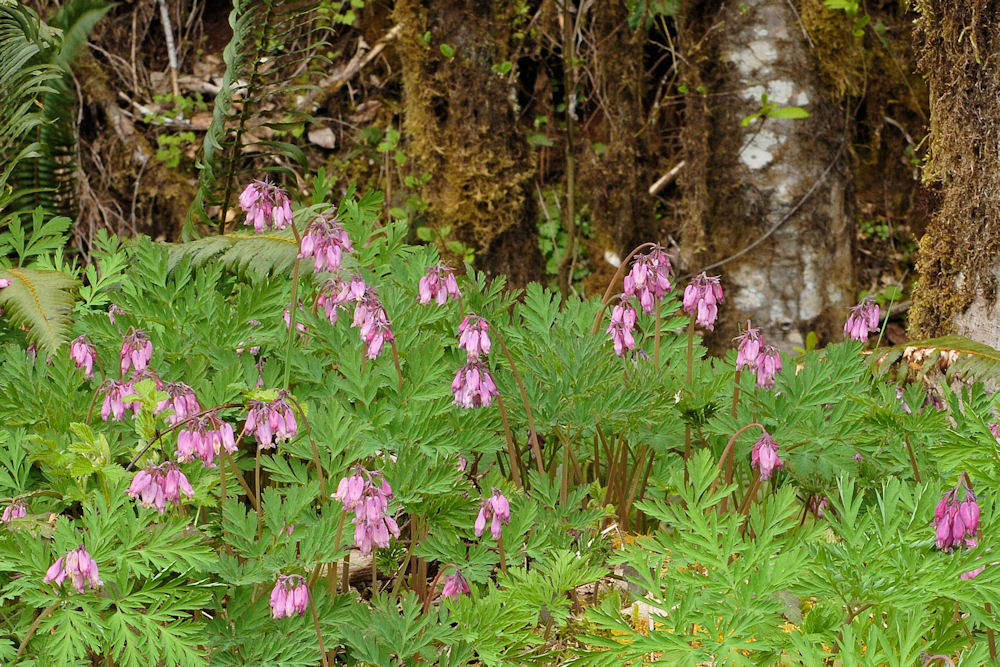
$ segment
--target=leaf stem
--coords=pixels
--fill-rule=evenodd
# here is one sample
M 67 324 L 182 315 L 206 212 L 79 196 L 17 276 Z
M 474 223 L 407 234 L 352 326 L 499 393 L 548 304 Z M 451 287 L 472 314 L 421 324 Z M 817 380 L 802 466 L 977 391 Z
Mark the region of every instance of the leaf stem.
M 19 647 L 15 657 L 14 662 L 16 664 L 23 654 L 29 641 L 34 635 L 44 618 L 55 610 L 61 602 L 60 600 L 42 610 L 32 623 Z
M 507 359 L 512 371 L 513 376 L 518 387 L 526 413 L 529 429 L 529 440 L 535 458 L 536 466 L 540 475 L 544 475 L 545 471 L 540 448 L 537 437 L 537 433 L 530 404 L 528 398 L 523 380 L 519 372 L 512 356 L 502 337 L 496 327 L 493 328 L 494 333 Z
M 323 667 L 328 667 L 328 664 L 324 642 L 317 612 L 316 613 L 315 603 L 312 595 L 310 592 L 309 599 L 309 604 L 313 619 L 322 660 Z
M 283 387 L 287 390 L 289 389 L 290 369 L 290 360 L 296 328 L 296 317 L 298 308 L 297 299 L 297 289 L 300 266 L 300 258 L 296 256 L 292 274 L 291 301 L 289 308 L 288 339 L 286 348 Z M 298 233 L 294 224 L 292 224 L 292 228 L 295 232 L 296 239 L 298 240 Z

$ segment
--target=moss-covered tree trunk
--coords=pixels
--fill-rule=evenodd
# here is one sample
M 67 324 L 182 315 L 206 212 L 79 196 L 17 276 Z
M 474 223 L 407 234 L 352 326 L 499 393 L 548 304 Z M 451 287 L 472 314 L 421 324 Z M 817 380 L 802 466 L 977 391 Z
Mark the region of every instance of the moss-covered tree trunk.
M 813 69 L 808 42 L 791 3 L 786 0 L 724 0 L 719 8 L 691 2 L 682 44 L 697 71 L 689 71 L 690 87 L 703 82 L 706 96 L 689 93 L 684 141 L 688 169 L 682 175 L 687 217 L 684 223 L 682 264 L 691 272 L 727 259 L 709 273 L 721 273 L 729 290 L 719 333 L 723 339 L 735 334 L 737 323 L 749 317 L 771 342 L 787 349 L 803 343 L 808 332 L 815 331 L 823 341 L 836 338 L 852 296 L 851 227 L 847 201 L 849 161 L 844 141 L 844 115 L 830 97 Z M 740 121 L 762 110 L 762 95 L 779 108 L 798 107 L 809 111 L 809 118 L 762 117 L 745 124 Z
M 409 164 L 416 175 L 431 174 L 419 193 L 427 205 L 427 221 L 433 228 L 452 227 L 451 237 L 476 251 L 476 266 L 492 274 L 505 273 L 514 286 L 541 279 L 544 267 L 537 241 L 537 224 L 531 185 L 535 172 L 533 157 L 515 119 L 513 89 L 492 68 L 507 61 L 518 14 L 515 0 L 399 0 L 394 8 L 394 17 L 402 26 L 400 49 L 403 71 L 403 111 Z
M 941 202 L 921 243 L 917 266 L 919 277 L 910 318 L 911 334 L 920 338 L 956 332 L 991 345 L 1000 347 L 1000 313 L 997 303 L 1000 280 L 1000 77 L 1000 4 L 983 0 L 944 2 L 921 0 L 917 5 L 920 16 L 915 36 L 920 68 L 925 72 L 930 90 L 931 122 L 930 156 L 925 168 L 925 182 L 938 184 Z

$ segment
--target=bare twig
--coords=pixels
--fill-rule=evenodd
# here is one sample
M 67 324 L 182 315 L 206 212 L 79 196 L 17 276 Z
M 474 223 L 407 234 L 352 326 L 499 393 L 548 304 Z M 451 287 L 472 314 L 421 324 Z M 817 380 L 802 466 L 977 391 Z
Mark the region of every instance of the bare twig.
M 686 161 L 682 160 L 648 188 L 649 194 L 655 196 L 665 187 L 672 182 L 686 165 Z
M 166 4 L 166 0 L 158 0 L 159 4 L 161 19 L 163 26 L 166 42 L 171 81 L 173 94 L 175 98 L 180 97 L 177 75 L 178 71 L 178 63 L 171 22 L 168 9 Z

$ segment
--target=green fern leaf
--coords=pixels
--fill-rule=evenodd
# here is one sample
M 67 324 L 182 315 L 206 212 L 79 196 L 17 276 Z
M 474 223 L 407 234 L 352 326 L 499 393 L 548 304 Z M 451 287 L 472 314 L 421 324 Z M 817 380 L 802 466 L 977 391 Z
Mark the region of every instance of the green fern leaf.
M 257 275 L 268 275 L 290 271 L 298 253 L 298 245 L 289 230 L 259 234 L 248 232 L 233 232 L 223 235 L 206 237 L 193 241 L 176 244 L 168 244 L 169 258 L 169 266 L 172 270 L 182 259 L 187 258 L 196 266 L 201 266 L 215 259 L 219 259 L 228 269 L 236 271 L 249 271 Z
M 28 339 L 50 354 L 54 354 L 67 340 L 70 322 L 69 315 L 73 308 L 75 300 L 74 291 L 79 285 L 78 281 L 61 272 L 23 268 L 0 269 L 0 277 L 11 280 L 11 284 L 0 291 L 0 305 L 15 324 L 26 327 Z

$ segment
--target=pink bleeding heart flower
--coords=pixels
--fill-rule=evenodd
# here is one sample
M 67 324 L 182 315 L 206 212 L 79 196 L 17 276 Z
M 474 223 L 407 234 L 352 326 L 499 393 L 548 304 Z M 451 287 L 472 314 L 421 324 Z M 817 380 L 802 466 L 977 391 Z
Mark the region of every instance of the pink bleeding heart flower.
M 374 547 L 387 548 L 390 544 L 390 536 L 398 538 L 400 533 L 396 521 L 388 511 L 388 500 L 394 496 L 391 487 L 380 471 L 369 471 L 359 466 L 352 476 L 341 479 L 337 491 L 331 496 L 344 504 L 345 510 L 355 512 L 355 544 L 363 555 L 371 553 Z
M 453 403 L 463 408 L 488 407 L 491 403 L 493 397 L 499 394 L 497 387 L 487 365 L 481 359 L 475 358 L 470 360 L 459 369 L 452 383 Z
M 739 337 L 734 338 L 737 343 L 737 357 L 736 364 L 737 370 L 741 370 L 745 368 L 753 370 L 757 370 L 757 363 L 761 350 L 762 342 L 759 329 L 752 327 L 748 319 L 746 327 Z
M 456 278 L 452 269 L 446 263 L 441 262 L 428 268 L 425 276 L 420 279 L 418 285 L 418 302 L 426 306 L 433 300 L 439 305 L 443 305 L 450 299 L 456 300 L 461 297 Z
M 301 240 L 299 258 L 314 257 L 314 268 L 317 273 L 324 271 L 334 272 L 340 269 L 343 253 L 349 253 L 354 250 L 348 235 L 335 215 L 329 214 L 313 218 L 307 226 Z
M 131 327 L 124 338 L 120 354 L 121 358 L 121 372 L 123 377 L 130 367 L 138 371 L 145 370 L 151 359 L 153 351 L 153 346 L 145 332 Z
M 309 594 L 306 579 L 300 575 L 279 575 L 270 597 L 270 604 L 273 618 L 277 619 L 294 616 L 304 617 L 309 601 Z
M 446 578 L 445 582 L 442 589 L 441 597 L 446 599 L 451 598 L 456 598 L 462 595 L 470 595 L 470 589 L 466 581 L 461 572 L 456 568 L 455 572 Z
M 610 336 L 613 343 L 615 354 L 623 358 L 627 352 L 635 349 L 636 343 L 633 332 L 636 330 L 637 312 L 630 299 L 623 298 L 612 310 L 610 325 L 606 331 Z
M 77 338 L 71 343 L 70 350 L 70 355 L 77 368 L 83 369 L 85 379 L 89 379 L 93 377 L 93 365 L 96 358 L 96 349 L 89 342 L 86 336 L 82 335 Z
M 755 444 L 751 453 L 751 465 L 759 470 L 760 474 L 760 481 L 764 481 L 770 478 L 774 470 L 783 468 L 783 463 L 778 454 L 778 444 L 766 431 L 761 438 Z
M 704 272 L 696 276 L 693 280 L 685 289 L 682 303 L 684 312 L 696 318 L 696 324 L 712 331 L 718 315 L 718 309 L 717 304 L 723 301 L 723 293 L 720 276 L 709 277 Z
M 624 292 L 626 296 L 637 298 L 643 311 L 649 315 L 653 312 L 655 301 L 663 299 L 666 293 L 670 292 L 672 288 L 669 279 L 671 265 L 668 257 L 657 243 L 649 253 L 636 256 L 631 269 L 624 279 Z
M 246 186 L 239 197 L 239 205 L 247 213 L 246 224 L 253 227 L 258 234 L 271 229 L 284 229 L 292 220 L 292 212 L 287 192 L 279 187 L 263 181 L 255 181 Z
M 510 509 L 509 502 L 499 489 L 493 488 L 491 496 L 481 501 L 480 510 L 474 525 L 474 532 L 477 537 L 481 536 L 485 530 L 486 524 L 489 520 L 493 539 L 499 541 L 502 531 L 502 526 L 510 523 Z
M 65 556 L 59 558 L 47 571 L 42 583 L 54 582 L 59 587 L 68 578 L 72 582 L 77 593 L 83 593 L 86 587 L 95 589 L 103 585 L 98 573 L 98 566 L 82 544 L 77 549 L 69 550 Z
M 844 335 L 854 340 L 866 342 L 870 333 L 879 329 L 880 315 L 879 307 L 872 296 L 867 296 L 859 304 L 851 308 L 851 312 L 844 326 Z
M 251 400 L 247 418 L 243 431 L 254 434 L 261 449 L 275 448 L 277 442 L 285 441 L 297 435 L 297 422 L 291 402 L 290 395 L 287 390 L 279 390 L 277 398 L 270 402 Z
M 27 515 L 27 508 L 24 499 L 15 499 L 12 503 L 7 506 L 0 517 L 0 523 L 8 523 L 16 519 L 22 518 Z

